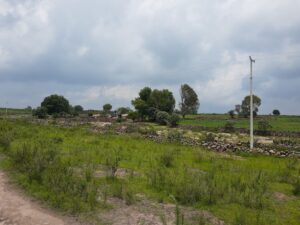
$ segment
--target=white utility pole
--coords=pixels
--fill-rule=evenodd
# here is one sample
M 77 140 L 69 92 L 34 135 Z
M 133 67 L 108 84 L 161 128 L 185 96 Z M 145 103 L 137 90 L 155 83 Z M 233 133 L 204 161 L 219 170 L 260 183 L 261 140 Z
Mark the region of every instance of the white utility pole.
M 253 144 L 254 140 L 253 135 L 253 85 L 252 68 L 252 64 L 256 62 L 255 61 L 251 56 L 249 56 L 250 62 L 250 150 L 254 149 L 253 148 Z

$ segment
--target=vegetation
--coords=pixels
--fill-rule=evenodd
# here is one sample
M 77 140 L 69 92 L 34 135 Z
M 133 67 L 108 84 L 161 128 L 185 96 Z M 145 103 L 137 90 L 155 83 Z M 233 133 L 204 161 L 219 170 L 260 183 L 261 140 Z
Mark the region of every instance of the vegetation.
M 244 117 L 248 117 L 250 114 L 250 96 L 246 96 L 242 102 L 241 109 L 241 113 Z M 258 96 L 254 95 L 253 96 L 253 115 L 256 116 L 259 109 L 259 107 L 261 104 L 261 100 Z
M 70 105 L 68 100 L 62 96 L 61 96 L 54 94 L 55 95 L 51 95 L 45 98 L 41 104 L 41 107 L 43 107 L 47 110 L 47 114 L 51 115 L 58 114 L 68 114 L 70 111 Z
M 180 107 L 180 111 L 183 117 L 184 118 L 186 114 L 197 114 L 199 107 L 200 103 L 199 102 L 198 97 L 196 93 L 189 85 L 185 84 L 183 85 L 181 85 L 180 91 L 181 101 L 179 105 Z
M 108 114 L 111 110 L 112 109 L 112 105 L 108 103 L 103 105 L 103 109 L 104 113 Z
M 37 107 L 36 109 L 32 111 L 33 116 L 35 116 L 41 119 L 43 119 L 47 118 L 47 108 L 43 107 Z
M 132 103 L 139 115 L 142 120 L 144 119 L 155 120 L 156 118 L 156 113 L 159 111 L 163 111 L 168 113 L 172 113 L 174 109 L 175 105 L 175 100 L 173 96 L 172 92 L 166 89 L 162 90 L 152 89 L 148 87 L 144 87 L 139 93 L 139 97 L 132 100 Z
M 178 124 L 187 125 L 200 126 L 204 128 L 223 128 L 228 121 L 228 115 L 222 114 L 201 114 L 197 115 L 188 115 L 184 120 L 180 120 Z M 285 116 L 281 115 L 276 117 L 264 116 L 260 116 L 254 119 L 254 129 L 258 129 L 258 122 L 263 119 L 268 121 L 272 128 L 269 130 L 274 131 L 291 131 L 300 132 L 300 116 Z M 249 128 L 249 119 L 245 118 L 238 118 L 233 120 L 231 119 L 229 120 L 234 123 L 236 128 Z
M 299 175 L 300 165 L 299 160 L 261 156 L 245 155 L 238 157 L 210 152 L 198 147 L 197 148 L 168 143 L 156 143 L 137 136 L 105 134 L 101 135 L 88 132 L 85 127 L 69 128 L 61 128 L 50 125 L 36 125 L 20 120 L 9 121 L 0 119 L 0 149 L 6 156 L 5 167 L 13 171 L 18 182 L 28 191 L 38 198 L 46 201 L 55 207 L 74 212 L 94 210 L 107 204 L 106 199 L 112 197 L 124 199 L 128 204 L 134 204 L 134 195 L 142 192 L 150 201 L 165 202 L 174 202 L 174 198 L 178 204 L 208 210 L 228 224 L 287 224 L 296 225 L 299 221 Z M 136 172 L 139 176 L 126 175 L 120 178 L 117 172 L 121 168 Z M 183 224 L 181 214 L 178 207 L 178 223 Z M 276 198 L 276 193 L 287 196 L 283 199 Z M 105 176 L 96 176 L 100 171 L 106 171 Z
M 280 111 L 278 109 L 274 109 L 272 113 L 274 114 L 272 115 L 279 116 L 280 115 Z

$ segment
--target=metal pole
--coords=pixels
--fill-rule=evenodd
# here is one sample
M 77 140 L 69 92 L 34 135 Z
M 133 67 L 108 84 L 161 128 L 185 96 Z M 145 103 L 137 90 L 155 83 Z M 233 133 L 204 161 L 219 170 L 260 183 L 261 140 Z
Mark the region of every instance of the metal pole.
M 254 149 L 253 148 L 253 144 L 254 140 L 253 135 L 253 85 L 252 68 L 252 64 L 255 63 L 255 59 L 254 61 L 251 56 L 249 56 L 250 62 L 250 150 Z

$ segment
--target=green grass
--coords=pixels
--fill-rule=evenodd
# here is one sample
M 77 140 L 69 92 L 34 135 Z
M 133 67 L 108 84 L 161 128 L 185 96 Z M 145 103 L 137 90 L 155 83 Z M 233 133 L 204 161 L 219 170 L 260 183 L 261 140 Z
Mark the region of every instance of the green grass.
M 9 108 L 5 109 L 7 108 L 0 108 L 0 116 L 3 115 L 18 115 L 31 114 L 32 112 L 32 110 L 26 108 L 26 109 Z
M 249 119 L 240 118 L 236 119 L 231 119 L 228 115 L 218 114 L 203 114 L 201 115 L 190 115 L 186 116 L 186 118 L 181 120 L 179 124 L 186 125 L 191 125 L 207 127 L 212 128 L 217 128 L 224 127 L 227 122 L 229 121 L 233 122 L 236 128 L 249 128 Z M 300 116 L 260 116 L 254 120 L 254 128 L 257 129 L 258 120 L 259 121 L 262 119 L 267 119 L 272 127 L 271 131 L 272 130 L 277 131 L 300 131 Z
M 208 210 L 228 224 L 298 224 L 300 217 L 300 197 L 293 193 L 296 181 L 299 177 L 300 165 L 299 160 L 283 159 L 264 156 L 245 155 L 239 159 L 235 157 L 229 157 L 202 149 L 170 143 L 156 143 L 137 136 L 108 134 L 104 135 L 90 133 L 86 128 L 80 127 L 70 129 L 60 128 L 54 126 L 36 125 L 21 120 L 9 121 L 0 120 L 0 148 L 7 157 L 5 164 L 14 174 L 20 184 L 31 194 L 55 207 L 73 212 L 90 211 L 106 205 L 105 199 L 110 196 L 124 199 L 129 204 L 135 204 L 135 194 L 143 193 L 150 199 L 157 202 L 173 202 L 173 196 L 179 204 Z M 129 175 L 123 178 L 113 177 L 93 177 L 93 171 L 104 167 L 110 172 L 115 168 L 125 168 L 140 175 L 134 176 Z M 284 193 L 287 197 L 283 202 L 273 197 L 275 191 Z M 98 194 L 101 200 L 97 203 Z

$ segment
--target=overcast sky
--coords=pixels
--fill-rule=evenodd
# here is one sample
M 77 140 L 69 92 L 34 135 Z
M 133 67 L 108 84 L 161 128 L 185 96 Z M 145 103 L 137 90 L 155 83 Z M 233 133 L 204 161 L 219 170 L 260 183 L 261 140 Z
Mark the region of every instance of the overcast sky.
M 254 66 L 254 93 L 262 98 L 260 113 L 268 114 L 276 107 L 284 114 L 300 114 L 300 0 L 84 0 L 0 0 L 0 107 L 6 106 L 15 107 L 38 106 L 45 96 L 55 93 L 66 96 L 73 105 L 80 104 L 86 108 L 98 109 L 108 102 L 115 108 L 121 106 L 131 106 L 131 99 L 137 96 L 139 90 L 145 86 L 162 89 L 167 88 L 172 90 L 178 101 L 180 84 L 186 83 L 194 88 L 200 98 L 200 112 L 226 112 L 242 101 L 243 97 L 249 93 L 249 55 L 256 59 Z

